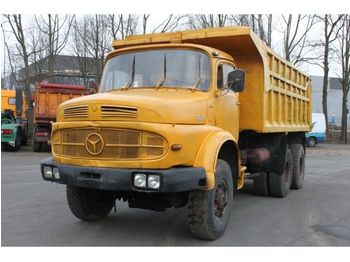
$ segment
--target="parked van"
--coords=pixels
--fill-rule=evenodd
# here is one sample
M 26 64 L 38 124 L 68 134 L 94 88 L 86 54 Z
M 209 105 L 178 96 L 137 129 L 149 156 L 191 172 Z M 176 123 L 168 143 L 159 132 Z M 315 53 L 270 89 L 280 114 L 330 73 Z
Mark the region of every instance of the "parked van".
M 312 113 L 312 130 L 306 134 L 306 142 L 307 146 L 312 147 L 316 146 L 316 145 L 325 141 L 326 137 L 326 124 L 325 117 L 323 113 Z

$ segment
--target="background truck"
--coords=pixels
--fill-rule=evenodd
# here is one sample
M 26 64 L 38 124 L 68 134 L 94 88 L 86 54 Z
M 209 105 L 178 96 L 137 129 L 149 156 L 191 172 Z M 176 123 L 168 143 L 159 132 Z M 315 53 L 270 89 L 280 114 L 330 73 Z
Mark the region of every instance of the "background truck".
M 58 109 L 57 122 L 53 123 L 52 138 L 52 156 L 41 161 L 42 179 L 67 185 L 67 199 L 69 207 L 75 216 L 86 221 L 98 220 L 108 215 L 117 199 L 127 201 L 130 208 L 141 208 L 162 211 L 170 207 L 188 207 L 189 228 L 196 237 L 204 239 L 217 239 L 223 234 L 230 220 L 234 193 L 243 186 L 246 178 L 254 179 L 254 184 L 257 194 L 285 197 L 291 188 L 300 189 L 303 184 L 305 168 L 305 133 L 311 129 L 311 91 L 310 78 L 274 52 L 247 27 L 227 27 L 221 28 L 132 36 L 113 42 L 114 51 L 108 53 L 98 94 L 71 100 L 60 105 Z
M 1 98 L 2 102 L 1 107 L 1 139 L 2 149 L 7 150 L 11 150 L 18 151 L 22 145 L 26 145 L 28 138 L 28 123 L 25 117 L 26 103 L 24 98 L 23 100 L 23 91 L 19 88 L 15 90 L 1 90 Z
M 1 90 L 1 112 L 3 112 L 7 109 L 12 110 L 14 113 L 16 109 L 16 91 L 14 90 Z
M 35 91 L 33 95 L 34 107 L 34 116 L 33 139 L 33 151 L 37 152 L 49 146 L 48 144 L 50 139 L 51 131 L 51 122 L 56 120 L 57 108 L 60 104 L 70 99 L 82 96 L 88 94 L 88 89 L 84 86 L 74 85 L 70 85 L 54 83 L 45 83 L 36 83 Z
M 326 126 L 325 117 L 323 113 L 312 113 L 312 127 L 311 131 L 306 134 L 306 145 L 310 147 L 313 147 L 320 143 L 324 142 L 326 139 Z

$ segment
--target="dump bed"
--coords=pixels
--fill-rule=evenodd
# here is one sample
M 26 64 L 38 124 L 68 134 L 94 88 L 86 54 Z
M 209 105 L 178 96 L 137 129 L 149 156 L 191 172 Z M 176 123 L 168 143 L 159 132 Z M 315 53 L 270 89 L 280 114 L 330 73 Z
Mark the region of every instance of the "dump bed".
M 225 27 L 221 28 L 194 30 L 189 31 L 130 36 L 123 40 L 115 40 L 112 46 L 116 49 L 140 45 L 172 43 L 186 43 L 197 44 L 212 47 L 223 51 L 231 55 L 234 59 L 238 68 L 243 68 L 246 72 L 246 89 L 240 95 L 240 130 L 254 130 L 258 132 L 286 132 L 309 131 L 311 123 L 311 79 L 286 60 L 280 57 L 271 49 L 248 27 Z
M 57 108 L 60 104 L 70 99 L 82 96 L 88 94 L 88 90 L 85 86 L 73 85 L 60 84 L 52 83 L 41 83 L 36 85 L 36 89 L 34 95 L 34 123 L 48 123 L 56 120 Z

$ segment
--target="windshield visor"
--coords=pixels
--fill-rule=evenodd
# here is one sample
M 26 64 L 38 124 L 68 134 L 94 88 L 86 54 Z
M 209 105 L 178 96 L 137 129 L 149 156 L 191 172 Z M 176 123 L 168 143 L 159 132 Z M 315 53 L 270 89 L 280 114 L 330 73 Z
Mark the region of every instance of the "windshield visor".
M 210 86 L 210 66 L 209 57 L 204 53 L 198 51 L 188 50 L 179 50 L 166 50 L 144 51 L 122 54 L 112 58 L 107 61 L 102 78 L 100 87 L 102 92 L 110 91 L 114 89 L 150 87 L 157 88 L 165 87 L 186 88 L 194 88 L 203 91 L 207 91 Z

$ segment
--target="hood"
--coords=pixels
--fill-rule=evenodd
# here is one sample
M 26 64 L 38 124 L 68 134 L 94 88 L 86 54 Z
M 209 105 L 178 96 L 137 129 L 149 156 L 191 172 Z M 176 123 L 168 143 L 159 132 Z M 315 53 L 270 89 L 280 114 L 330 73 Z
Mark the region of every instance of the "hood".
M 69 100 L 60 105 L 58 109 L 58 114 L 57 121 L 97 120 L 125 121 L 135 121 L 161 123 L 180 124 L 205 124 L 207 115 L 207 105 L 203 93 L 195 92 L 188 90 L 164 89 L 156 90 L 152 89 L 134 90 L 130 90 L 108 92 L 85 96 Z

